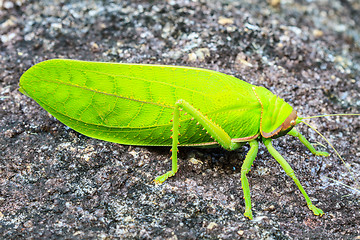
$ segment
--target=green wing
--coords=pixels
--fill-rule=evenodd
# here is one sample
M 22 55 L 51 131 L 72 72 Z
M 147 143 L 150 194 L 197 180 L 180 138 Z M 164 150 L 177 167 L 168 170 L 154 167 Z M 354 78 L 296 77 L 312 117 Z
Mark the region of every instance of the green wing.
M 171 121 L 174 103 L 179 99 L 184 99 L 207 115 L 227 132 L 233 138 L 243 138 L 255 135 L 259 132 L 259 123 L 261 107 L 256 98 L 249 84 L 231 76 L 210 70 L 184 67 L 152 65 L 87 62 L 82 61 L 54 59 L 36 64 L 23 74 L 20 80 L 20 91 L 32 98 L 55 117 L 62 122 L 77 131 L 85 135 L 103 140 L 125 144 L 140 145 L 171 145 Z M 202 131 L 202 127 L 191 121 L 191 116 L 181 116 L 181 136 L 179 140 L 182 145 L 194 145 L 214 141 Z

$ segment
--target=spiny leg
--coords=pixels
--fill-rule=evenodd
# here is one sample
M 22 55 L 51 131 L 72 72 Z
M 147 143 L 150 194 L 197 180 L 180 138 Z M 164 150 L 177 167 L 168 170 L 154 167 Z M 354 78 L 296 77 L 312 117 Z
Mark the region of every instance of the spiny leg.
M 179 125 L 180 107 L 184 110 L 189 114 L 204 127 L 211 136 L 223 147 L 228 150 L 233 150 L 239 148 L 242 143 L 232 142 L 230 137 L 221 127 L 217 125 L 213 122 L 206 116 L 199 111 L 190 104 L 184 100 L 181 99 L 176 102 L 174 110 L 173 126 L 172 131 L 173 131 L 172 136 L 172 170 L 160 176 L 155 179 L 155 183 L 161 183 L 165 181 L 168 177 L 174 176 L 178 169 L 177 160 L 178 143 L 179 129 Z
M 317 151 L 307 139 L 294 128 L 289 132 L 287 133 L 290 135 L 299 138 L 299 139 L 311 152 L 312 153 L 317 156 L 329 156 L 329 153 L 322 151 Z
M 250 219 L 253 219 L 251 207 L 251 202 L 249 184 L 246 175 L 250 170 L 253 162 L 258 152 L 258 147 L 259 145 L 257 140 L 254 140 L 250 141 L 250 149 L 246 156 L 241 168 L 241 182 L 244 194 L 245 204 L 245 211 L 244 215 Z
M 171 135 L 172 141 L 172 146 L 171 150 L 172 156 L 171 155 L 172 163 L 172 169 L 164 174 L 155 178 L 155 183 L 160 184 L 170 177 L 174 176 L 178 169 L 177 159 L 178 147 L 177 147 L 179 143 L 178 140 L 179 134 L 179 105 L 175 103 L 175 106 L 173 114 L 173 118 L 172 137 Z
M 286 173 L 286 174 L 292 178 L 299 189 L 302 193 L 305 199 L 310 210 L 312 210 L 315 215 L 319 215 L 321 216 L 324 214 L 322 210 L 316 207 L 312 203 L 309 197 L 302 186 L 300 182 L 295 175 L 293 170 L 291 167 L 281 155 L 276 150 L 272 145 L 271 141 L 273 141 L 271 139 L 267 139 L 263 138 L 263 141 L 265 145 L 270 153 L 278 162 L 282 167 Z

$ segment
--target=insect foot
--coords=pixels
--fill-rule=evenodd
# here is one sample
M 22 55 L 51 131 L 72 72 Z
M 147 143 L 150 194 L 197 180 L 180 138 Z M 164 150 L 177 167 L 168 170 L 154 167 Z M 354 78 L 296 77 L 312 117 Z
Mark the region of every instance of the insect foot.
M 329 153 L 328 152 L 316 151 L 315 155 L 318 156 L 323 156 L 328 157 L 329 155 Z
M 246 209 L 244 213 L 244 216 L 249 218 L 251 221 L 253 219 L 252 210 L 250 209 Z
M 320 209 L 318 208 L 311 204 L 312 205 L 308 205 L 309 209 L 313 211 L 314 214 L 318 216 L 319 214 L 321 216 L 325 213 Z
M 165 181 L 170 177 L 171 177 L 175 175 L 175 172 L 173 171 L 168 171 L 168 172 L 162 175 L 155 178 L 154 180 L 155 184 L 161 184 Z

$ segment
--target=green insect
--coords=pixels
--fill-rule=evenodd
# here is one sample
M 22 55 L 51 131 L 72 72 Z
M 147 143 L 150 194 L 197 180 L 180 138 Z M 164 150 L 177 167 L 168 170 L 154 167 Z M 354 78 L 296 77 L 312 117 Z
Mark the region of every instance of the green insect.
M 221 146 L 228 150 L 234 150 L 249 142 L 250 148 L 241 168 L 241 180 L 245 202 L 245 216 L 252 219 L 251 201 L 248 180 L 246 176 L 258 152 L 259 142 L 263 142 L 271 155 L 278 161 L 287 174 L 293 179 L 305 198 L 308 206 L 315 215 L 323 215 L 323 211 L 313 204 L 288 163 L 272 146 L 272 140 L 287 134 L 296 137 L 315 155 L 328 156 L 327 152 L 318 151 L 293 127 L 303 120 L 289 104 L 263 87 L 255 86 L 228 75 L 210 70 L 189 67 L 108 63 L 55 59 L 38 63 L 25 72 L 20 79 L 20 91 L 33 99 L 61 122 L 79 132 L 90 137 L 121 144 L 151 146 L 172 146 L 172 169 L 154 180 L 160 184 L 178 171 L 177 157 L 178 146 Z

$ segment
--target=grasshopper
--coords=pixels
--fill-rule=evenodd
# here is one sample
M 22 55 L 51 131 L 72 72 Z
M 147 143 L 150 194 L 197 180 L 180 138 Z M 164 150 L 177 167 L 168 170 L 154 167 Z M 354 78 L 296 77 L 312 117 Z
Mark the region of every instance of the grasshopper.
M 31 98 L 60 121 L 75 130 L 87 136 L 115 143 L 148 146 L 171 146 L 172 169 L 164 174 L 155 178 L 155 183 L 162 183 L 178 171 L 177 155 L 179 146 L 220 146 L 229 151 L 241 148 L 246 142 L 251 145 L 241 168 L 241 180 L 245 202 L 245 216 L 252 219 L 250 192 L 247 175 L 258 152 L 259 142 L 263 143 L 271 154 L 293 180 L 303 195 L 310 210 L 316 215 L 324 215 L 323 211 L 315 206 L 311 201 L 291 167 L 272 145 L 272 140 L 287 134 L 297 138 L 316 156 L 329 156 L 327 152 L 317 151 L 306 138 L 297 131 L 295 126 L 303 120 L 289 104 L 263 87 L 255 86 L 232 76 L 210 70 L 178 66 L 170 66 L 92 62 L 58 59 L 53 59 L 36 64 L 24 73 L 20 80 L 20 91 Z

